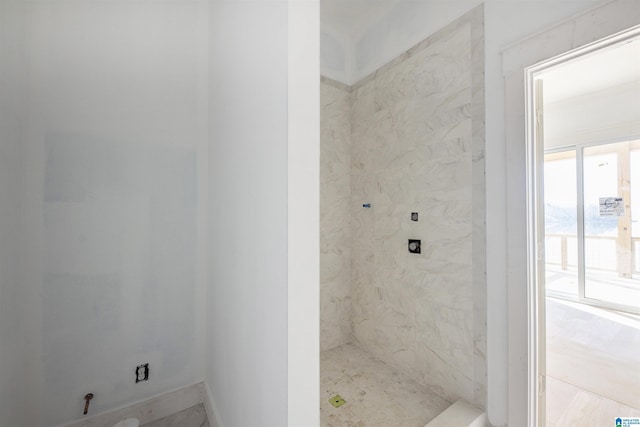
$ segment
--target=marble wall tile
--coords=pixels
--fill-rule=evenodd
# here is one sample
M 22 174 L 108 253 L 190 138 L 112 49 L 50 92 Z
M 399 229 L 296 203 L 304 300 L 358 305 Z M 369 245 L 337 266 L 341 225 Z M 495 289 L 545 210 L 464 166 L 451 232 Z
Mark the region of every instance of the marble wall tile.
M 428 386 L 449 400 L 464 398 L 483 408 L 486 398 L 486 308 L 484 186 L 484 78 L 483 8 L 479 7 L 412 48 L 351 88 L 323 79 L 322 89 L 321 294 L 321 345 L 323 349 L 332 348 L 352 336 L 364 348 L 393 367 Z M 422 239 L 422 255 L 410 254 L 407 249 L 407 239 Z M 410 212 L 420 212 L 420 221 L 410 221 Z
M 484 271 L 484 265 L 473 268 L 476 259 L 484 233 L 484 215 L 476 220 L 476 199 L 484 198 L 484 128 L 475 123 L 483 106 L 478 99 L 482 80 L 472 75 L 482 64 L 477 52 L 482 45 L 471 36 L 477 35 L 475 11 L 434 36 L 434 42 L 422 42 L 423 49 L 412 49 L 353 88 L 352 136 L 352 319 L 354 336 L 363 347 L 395 368 L 433 388 L 447 399 L 463 398 L 484 406 L 483 400 L 474 397 L 487 387 L 482 348 L 483 328 L 476 326 L 476 316 L 484 311 L 484 306 L 476 309 L 475 286 L 484 287 L 484 281 L 476 283 L 475 275 Z M 422 239 L 422 255 L 408 254 L 407 240 L 411 238 Z M 410 221 L 410 212 L 420 212 L 420 221 Z M 365 211 L 357 205 L 366 200 L 373 205 Z
M 374 113 L 379 110 L 375 103 L 375 84 L 373 78 L 359 82 L 357 86 L 352 89 L 352 117 L 354 124 L 362 122 L 372 118 Z
M 351 95 L 348 87 L 326 79 L 321 80 L 321 175 L 320 210 L 320 279 L 321 329 L 320 333 L 321 349 L 325 350 L 351 341 L 351 231 L 351 121 Z
M 438 42 L 410 56 L 405 60 L 375 74 L 375 100 L 377 108 L 382 109 L 392 106 L 399 101 L 408 97 L 428 97 L 444 92 L 454 92 L 457 88 L 470 86 L 469 64 L 470 60 L 470 25 L 466 23 L 461 25 Z
M 487 395 L 487 325 L 486 254 L 486 208 L 485 163 L 485 112 L 484 63 L 485 52 L 484 47 L 484 4 L 473 11 L 469 16 L 471 27 L 471 79 L 472 97 L 471 101 L 472 129 L 472 177 L 473 183 L 472 198 L 473 212 L 472 270 L 473 284 L 473 328 L 474 354 L 473 360 L 474 372 L 474 392 L 472 402 L 477 406 L 482 408 L 486 407 Z

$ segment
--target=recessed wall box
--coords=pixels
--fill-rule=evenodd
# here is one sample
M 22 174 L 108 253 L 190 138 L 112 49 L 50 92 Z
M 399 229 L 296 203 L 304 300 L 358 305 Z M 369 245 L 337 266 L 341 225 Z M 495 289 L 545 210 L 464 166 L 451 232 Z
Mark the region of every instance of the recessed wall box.
M 142 365 L 138 365 L 136 368 L 136 383 L 143 381 L 147 381 L 149 378 L 149 364 L 147 363 Z

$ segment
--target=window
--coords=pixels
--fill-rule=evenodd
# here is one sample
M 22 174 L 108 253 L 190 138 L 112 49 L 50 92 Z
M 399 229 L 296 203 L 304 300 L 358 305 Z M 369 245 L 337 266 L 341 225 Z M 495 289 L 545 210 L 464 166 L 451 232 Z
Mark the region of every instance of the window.
M 545 283 L 547 292 L 554 296 L 636 313 L 640 311 L 640 214 L 635 206 L 640 202 L 640 140 L 603 144 L 594 144 L 547 152 L 544 157 Z

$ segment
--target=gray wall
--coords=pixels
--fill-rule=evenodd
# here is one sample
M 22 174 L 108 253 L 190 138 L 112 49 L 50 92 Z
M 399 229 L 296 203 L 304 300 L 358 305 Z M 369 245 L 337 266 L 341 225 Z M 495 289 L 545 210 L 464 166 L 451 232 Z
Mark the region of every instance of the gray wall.
M 22 307 L 23 293 L 21 292 L 19 255 L 21 246 L 19 228 L 21 217 L 21 146 L 24 136 L 25 62 L 25 10 L 21 2 L 0 2 L 0 98 L 0 425 L 4 426 L 21 425 L 27 413 L 25 404 L 26 390 L 29 374 L 25 360 L 26 348 L 24 323 L 25 319 Z
M 3 60 L 3 93 L 15 112 L 22 100 L 27 100 L 16 121 L 22 123 L 24 135 L 20 142 L 20 158 L 8 146 L 9 156 L 2 156 L 2 174 L 22 173 L 20 179 L 2 176 L 3 199 L 13 197 L 12 211 L 21 206 L 20 222 L 9 210 L 2 218 L 2 230 L 11 221 L 10 241 L 22 249 L 18 260 L 4 253 L 1 260 L 19 266 L 20 296 L 13 292 L 1 301 L 21 311 L 23 321 L 2 344 L 3 351 L 13 340 L 20 351 L 0 365 L 19 374 L 22 363 L 15 358 L 20 354 L 27 372 L 19 379 L 1 383 L 19 389 L 24 384 L 29 397 L 1 414 L 5 417 L 24 415 L 23 422 L 8 425 L 52 425 L 81 418 L 85 393 L 95 393 L 89 412 L 93 414 L 204 379 L 205 320 L 204 217 L 206 208 L 200 193 L 206 174 L 199 164 L 207 143 L 206 79 L 207 11 L 198 2 L 40 2 L 26 4 L 25 43 L 9 38 L 12 49 L 20 49 L 26 59 L 24 93 L 17 93 L 21 80 Z M 134 369 L 141 363 L 150 363 L 150 381 L 135 385 Z M 15 138 L 18 127 L 3 123 L 2 130 Z M 7 271 L 13 283 L 16 271 Z M 14 308 L 1 312 L 8 317 Z

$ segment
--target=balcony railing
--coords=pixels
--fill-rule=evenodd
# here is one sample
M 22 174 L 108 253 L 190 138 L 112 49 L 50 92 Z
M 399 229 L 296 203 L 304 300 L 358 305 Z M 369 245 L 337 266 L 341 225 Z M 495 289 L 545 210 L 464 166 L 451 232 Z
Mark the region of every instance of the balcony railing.
M 615 236 L 591 236 L 587 235 L 585 238 L 585 266 L 590 269 L 609 271 L 614 272 L 618 271 L 618 257 L 617 244 L 618 238 Z M 578 262 L 577 243 L 577 236 L 569 234 L 546 234 L 545 245 L 546 264 L 559 265 L 564 271 L 571 267 L 577 267 Z M 633 275 L 640 274 L 640 237 L 632 237 L 631 246 L 631 271 Z

